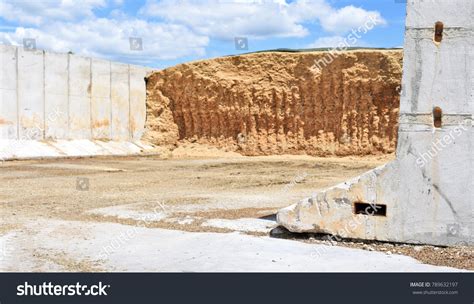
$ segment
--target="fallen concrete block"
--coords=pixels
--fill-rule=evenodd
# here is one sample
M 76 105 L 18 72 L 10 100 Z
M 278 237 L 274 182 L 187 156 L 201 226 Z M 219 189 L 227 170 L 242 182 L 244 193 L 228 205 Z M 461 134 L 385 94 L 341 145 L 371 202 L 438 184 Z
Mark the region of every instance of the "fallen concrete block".
M 351 180 L 324 191 L 315 193 L 309 198 L 279 211 L 276 221 L 292 232 L 306 232 L 325 233 L 343 237 L 414 243 L 425 243 L 439 245 L 456 245 L 473 244 L 473 230 L 474 178 L 473 171 L 474 153 L 473 149 L 474 75 L 474 31 L 472 20 L 474 13 L 474 3 L 469 0 L 458 0 L 452 1 L 434 0 L 430 1 L 408 1 L 403 75 L 397 153 L 397 159 L 387 165 L 377 168 Z

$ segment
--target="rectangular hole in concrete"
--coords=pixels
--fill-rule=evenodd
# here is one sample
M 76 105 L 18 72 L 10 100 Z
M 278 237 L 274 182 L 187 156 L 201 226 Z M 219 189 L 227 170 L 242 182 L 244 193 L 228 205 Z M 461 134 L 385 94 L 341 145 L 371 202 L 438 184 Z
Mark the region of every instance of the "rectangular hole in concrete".
M 356 214 L 360 214 L 372 216 L 386 216 L 386 213 L 387 209 L 386 205 L 378 204 L 371 204 L 359 202 L 355 202 L 354 205 L 354 213 Z
M 435 34 L 434 38 L 435 42 L 440 43 L 442 41 L 443 37 L 444 24 L 442 22 L 438 21 L 435 25 Z
M 434 126 L 437 128 L 441 128 L 442 126 L 442 109 L 439 107 L 435 107 L 433 110 L 433 116 Z

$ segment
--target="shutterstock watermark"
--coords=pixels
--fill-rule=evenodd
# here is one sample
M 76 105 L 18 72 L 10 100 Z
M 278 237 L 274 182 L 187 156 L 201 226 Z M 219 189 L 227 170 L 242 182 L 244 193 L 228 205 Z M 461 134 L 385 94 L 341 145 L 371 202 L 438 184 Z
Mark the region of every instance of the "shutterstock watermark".
M 78 177 L 77 179 L 76 177 L 76 190 L 81 191 L 88 191 L 90 187 L 90 185 L 89 178 L 82 177 Z
M 368 19 L 364 24 L 360 26 L 356 29 L 352 29 L 350 33 L 335 47 L 328 51 L 324 57 L 315 61 L 314 65 L 310 69 L 316 72 L 321 72 L 323 68 L 330 64 L 339 56 L 341 52 L 346 51 L 350 47 L 355 46 L 360 39 L 377 25 L 383 21 L 377 17 L 372 15 Z
M 419 154 L 419 156 L 416 160 L 417 165 L 422 168 L 425 166 L 434 158 L 445 148 L 451 144 L 453 144 L 456 138 L 460 137 L 464 132 L 469 130 L 469 121 L 464 121 L 466 122 L 459 125 L 452 129 L 450 129 L 448 133 L 432 142 L 428 150 Z
M 284 186 L 281 190 L 282 193 L 286 193 L 294 187 L 299 183 L 305 180 L 305 179 L 308 175 L 307 171 L 302 173 L 298 174 L 292 181 Z
M 337 234 L 328 235 L 327 240 L 332 244 L 330 245 L 335 245 L 342 240 L 348 236 L 365 222 L 363 215 L 372 216 L 376 214 L 378 210 L 380 210 L 381 206 L 374 203 L 368 203 L 366 208 L 359 215 L 363 216 L 357 216 L 350 220 L 346 222 L 344 226 L 339 230 L 338 229 Z M 311 257 L 319 257 L 323 254 L 328 251 L 328 247 L 319 247 L 311 253 Z
M 23 38 L 23 44 L 24 50 L 28 51 L 32 51 L 36 50 L 36 39 L 32 38 Z
M 143 42 L 141 37 L 130 37 L 129 40 L 130 50 L 135 51 L 142 51 L 143 49 Z
M 102 282 L 98 282 L 98 284 L 90 285 L 81 284 L 78 282 L 75 284 L 60 285 L 58 284 L 52 284 L 52 282 L 44 282 L 41 284 L 31 284 L 27 282 L 22 283 L 24 284 L 17 285 L 17 296 L 85 296 L 108 296 L 107 291 L 110 287 L 110 285 L 103 284 Z
M 153 209 L 153 213 L 142 217 L 137 224 L 123 232 L 122 232 L 111 240 L 107 245 L 103 246 L 97 258 L 102 260 L 106 259 L 109 255 L 118 250 L 125 244 L 135 238 L 138 233 L 138 228 L 146 227 L 146 225 L 152 222 L 157 221 L 163 218 L 163 213 L 166 212 L 166 206 L 160 202 L 157 202 L 157 206 Z
M 237 50 L 247 50 L 249 49 L 248 42 L 248 38 L 244 37 L 236 37 L 234 38 L 235 48 Z

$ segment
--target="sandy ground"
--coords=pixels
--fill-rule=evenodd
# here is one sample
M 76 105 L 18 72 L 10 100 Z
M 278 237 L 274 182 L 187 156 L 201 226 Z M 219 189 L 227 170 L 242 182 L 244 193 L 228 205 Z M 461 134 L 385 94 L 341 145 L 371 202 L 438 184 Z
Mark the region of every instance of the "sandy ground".
M 391 250 L 382 250 L 380 245 L 349 241 L 338 244 L 326 244 L 320 237 L 288 240 L 270 237 L 270 231 L 275 228 L 274 215 L 277 210 L 309 195 L 314 191 L 340 182 L 388 161 L 390 157 L 340 158 L 319 158 L 304 156 L 241 157 L 231 154 L 221 158 L 164 159 L 157 156 L 139 157 L 19 161 L 3 163 L 0 168 L 0 271 L 448 271 L 456 268 L 473 269 L 471 248 L 437 248 L 426 246 L 420 251 L 416 246 L 386 244 Z M 415 257 L 426 263 L 454 268 L 426 265 L 404 255 Z

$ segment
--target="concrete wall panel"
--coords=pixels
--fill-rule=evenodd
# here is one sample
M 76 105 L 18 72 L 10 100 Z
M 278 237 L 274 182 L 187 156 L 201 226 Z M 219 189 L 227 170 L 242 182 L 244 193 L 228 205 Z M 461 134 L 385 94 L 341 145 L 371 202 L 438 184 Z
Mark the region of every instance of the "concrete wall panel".
M 410 0 L 409 1 L 410 10 L 407 10 L 407 14 L 406 27 L 426 28 L 433 28 L 436 21 L 441 21 L 446 25 L 450 27 L 474 27 L 474 18 L 471 17 L 474 15 L 474 1 L 458 0 L 452 0 L 440 2 L 431 0 L 430 1 Z
M 277 222 L 294 232 L 310 232 L 335 234 L 340 236 L 449 246 L 474 245 L 473 228 L 474 169 L 472 165 L 474 161 L 473 145 L 474 141 L 473 115 L 474 47 L 473 25 L 474 1 L 470 0 L 409 0 L 404 55 L 403 78 L 402 82 L 405 94 L 401 95 L 401 111 L 398 136 L 397 159 L 387 165 L 377 168 L 336 186 L 315 194 L 311 197 L 277 212 Z M 338 210 L 344 208 L 349 211 L 362 202 L 385 206 L 385 212 L 376 216 L 368 214 L 357 214 L 372 223 L 370 231 L 351 230 L 347 233 L 338 231 L 342 227 L 350 227 L 353 217 Z M 437 21 L 444 22 L 443 39 L 434 41 L 435 30 L 434 26 Z M 434 125 L 433 106 L 442 107 L 441 123 Z M 377 196 L 370 195 L 375 187 Z M 329 210 L 323 214 L 317 209 Z
M 146 100 L 146 90 L 143 90 L 143 86 L 145 85 L 145 78 L 147 71 L 140 67 L 130 66 L 130 110 L 131 108 L 130 117 L 130 125 L 131 135 L 133 140 L 138 140 L 142 137 L 144 130 L 143 126 L 144 126 L 146 118 L 146 103 L 143 103 L 143 100 Z
M 68 67 L 68 54 L 46 53 L 45 54 L 45 139 L 58 139 L 67 138 L 68 134 Z
M 19 137 L 23 140 L 40 140 L 44 138 L 44 113 L 45 109 L 44 104 L 44 57 L 43 51 L 37 50 L 26 50 L 22 48 L 18 48 L 18 96 L 19 118 Z
M 111 87 L 112 109 L 112 140 L 125 140 L 130 139 L 130 135 L 129 112 L 130 108 L 129 95 L 129 66 L 124 64 L 112 63 L 111 68 Z
M 469 113 L 469 102 L 471 98 L 471 83 L 465 79 L 471 79 L 473 74 L 474 58 L 474 49 L 468 38 L 462 33 L 455 35 L 447 35 L 439 45 L 433 43 L 433 29 L 427 30 L 407 30 L 405 38 L 406 42 L 404 62 L 412 62 L 413 64 L 404 66 L 405 70 L 404 76 L 405 91 L 410 102 L 401 103 L 401 112 L 431 113 L 433 106 L 440 106 L 444 112 L 455 113 Z M 418 73 L 422 68 L 425 73 Z
M 92 59 L 92 80 L 91 103 L 92 135 L 94 139 L 111 139 L 111 100 L 110 96 L 111 80 L 110 72 L 111 63 L 108 61 Z
M 144 78 L 150 69 L 145 67 L 135 66 L 69 54 L 62 54 L 36 50 L 25 50 L 19 47 L 0 45 L 1 66 L 0 81 L 0 140 L 9 140 L 22 139 L 27 140 L 98 139 L 128 141 L 138 141 L 144 132 L 146 109 L 146 86 Z
M 69 61 L 69 139 L 90 139 L 92 134 L 91 129 L 91 66 L 91 59 L 77 56 L 70 56 Z
M 2 71 L 0 74 L 0 139 L 17 139 L 18 126 L 17 99 L 17 71 L 16 48 L 10 46 L 0 45 L 0 56 Z

